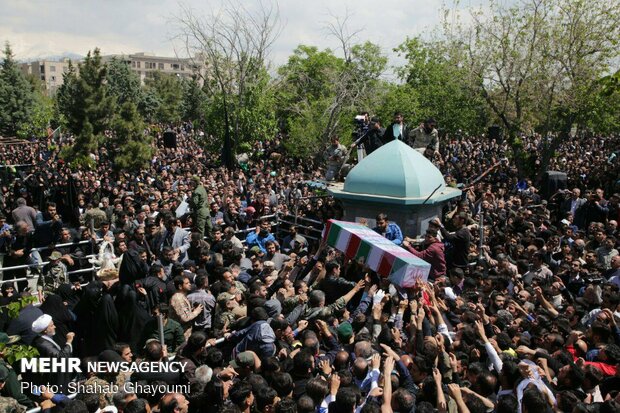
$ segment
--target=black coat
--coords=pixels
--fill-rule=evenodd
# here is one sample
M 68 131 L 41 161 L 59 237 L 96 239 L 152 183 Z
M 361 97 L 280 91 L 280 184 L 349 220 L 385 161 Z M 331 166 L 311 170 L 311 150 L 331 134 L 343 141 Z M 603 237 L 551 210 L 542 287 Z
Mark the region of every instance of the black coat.
M 48 340 L 39 335 L 33 340 L 33 346 L 39 351 L 40 357 L 59 358 L 68 358 L 72 356 L 73 351 L 71 345 L 67 344 L 63 346 L 56 346 Z M 40 373 L 34 374 L 33 380 L 39 384 L 47 384 L 47 383 L 60 386 L 61 392 L 66 394 L 68 390 L 67 384 L 73 379 L 74 375 L 73 373 L 66 373 L 59 372 L 55 373 Z
M 383 143 L 387 143 L 397 139 L 401 140 L 406 143 L 409 141 L 409 135 L 411 134 L 412 130 L 408 125 L 404 124 L 401 133 L 400 137 L 395 137 L 393 131 L 393 127 L 394 123 L 391 123 L 386 129 L 382 139 Z
M 74 317 L 66 306 L 64 305 L 63 300 L 58 294 L 49 294 L 40 307 L 41 311 L 51 316 L 56 327 L 56 334 L 53 339 L 60 345 L 63 346 L 66 342 L 66 334 L 74 330 Z

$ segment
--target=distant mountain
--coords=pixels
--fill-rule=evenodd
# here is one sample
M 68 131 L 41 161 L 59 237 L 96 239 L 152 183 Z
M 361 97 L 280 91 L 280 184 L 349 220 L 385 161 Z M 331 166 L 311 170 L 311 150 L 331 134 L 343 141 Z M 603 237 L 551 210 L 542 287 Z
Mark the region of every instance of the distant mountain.
M 35 61 L 42 60 L 46 60 L 59 61 L 69 57 L 72 61 L 76 61 L 83 60 L 84 56 L 74 53 L 63 53 L 65 54 L 51 55 L 43 55 L 35 57 L 31 57 L 19 60 L 23 63 L 29 63 Z

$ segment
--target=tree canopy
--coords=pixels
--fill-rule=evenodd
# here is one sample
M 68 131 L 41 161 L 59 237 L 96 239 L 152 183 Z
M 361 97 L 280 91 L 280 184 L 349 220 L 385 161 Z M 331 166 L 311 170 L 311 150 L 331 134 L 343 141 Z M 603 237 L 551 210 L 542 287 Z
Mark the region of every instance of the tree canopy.
M 137 131 L 146 123 L 176 124 L 189 121 L 220 143 L 223 163 L 232 167 L 234 151 L 256 140 L 272 139 L 281 131 L 284 144 L 291 154 L 305 159 L 316 155 L 335 133 L 346 143 L 354 127 L 352 117 L 366 110 L 388 124 L 395 110 L 402 112 L 411 125 L 431 117 L 436 119 L 442 133 L 480 134 L 495 123 L 503 128 L 522 171 L 530 161 L 520 146 L 520 135 L 536 132 L 546 137 L 544 159 L 536 161 L 542 171 L 558 143 L 576 129 L 589 132 L 617 132 L 620 127 L 619 71 L 620 3 L 601 0 L 523 0 L 505 5 L 493 2 L 488 9 L 472 11 L 467 23 L 448 18 L 427 37 L 407 37 L 393 50 L 404 63 L 390 69 L 385 51 L 370 41 L 358 41 L 361 32 L 348 31 L 348 15 L 327 26 L 327 31 L 340 47 L 332 49 L 310 44 L 299 44 L 281 67 L 272 68 L 268 56 L 281 27 L 277 8 L 267 6 L 251 11 L 239 3 L 228 5 L 208 16 L 183 8 L 177 18 L 178 37 L 191 57 L 194 78 L 183 78 L 156 71 L 149 72 L 144 83 L 123 58 L 103 62 L 98 49 L 88 53 L 86 59 L 63 74 L 64 83 L 53 98 L 43 95 L 39 80 L 22 75 L 7 43 L 0 71 L 0 132 L 6 135 L 39 136 L 52 124 L 61 124 L 75 136 L 74 159 L 84 159 L 101 144 L 119 147 L 119 165 L 139 164 L 150 156 L 150 141 Z M 118 138 L 107 143 L 106 130 Z M 389 68 L 395 76 L 384 76 Z

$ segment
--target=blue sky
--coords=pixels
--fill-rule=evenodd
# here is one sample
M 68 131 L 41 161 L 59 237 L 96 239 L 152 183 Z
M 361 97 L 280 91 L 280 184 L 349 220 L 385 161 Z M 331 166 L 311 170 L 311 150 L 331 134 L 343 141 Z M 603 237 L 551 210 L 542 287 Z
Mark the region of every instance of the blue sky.
M 179 14 L 179 3 L 184 4 L 200 15 L 207 15 L 221 7 L 221 1 L 187 0 L 180 2 L 167 0 L 0 0 L 0 40 L 10 42 L 18 60 L 69 53 L 85 55 L 88 50 L 98 46 L 106 54 L 145 52 L 166 56 L 175 56 L 175 47 L 180 54 L 180 47 L 171 40 L 177 32 L 172 18 Z M 326 33 L 326 23 L 335 21 L 334 16 L 343 16 L 348 9 L 350 16 L 350 30 L 361 30 L 357 37 L 359 41 L 369 40 L 380 45 L 395 64 L 391 50 L 409 36 L 428 34 L 440 21 L 442 6 L 452 4 L 450 0 L 330 0 L 279 0 L 279 6 L 282 31 L 271 51 L 271 59 L 276 66 L 282 64 L 299 43 L 335 48 L 336 44 Z M 460 1 L 459 7 L 463 8 L 480 3 L 474 0 Z M 256 7 L 258 0 L 240 0 L 248 8 Z

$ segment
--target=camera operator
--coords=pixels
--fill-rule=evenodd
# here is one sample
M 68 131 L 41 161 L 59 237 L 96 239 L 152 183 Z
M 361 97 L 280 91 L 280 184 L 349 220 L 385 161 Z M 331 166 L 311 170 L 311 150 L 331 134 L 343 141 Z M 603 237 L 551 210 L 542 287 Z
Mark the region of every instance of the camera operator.
M 420 126 L 412 131 L 412 135 L 413 141 L 411 142 L 411 146 L 421 153 L 424 154 L 427 148 L 432 148 L 434 153 L 439 153 L 439 135 L 436 126 L 436 122 L 432 117 L 423 122 Z
M 367 154 L 364 147 L 361 143 L 357 142 L 368 134 L 370 126 L 369 112 L 363 112 L 354 118 L 354 121 L 356 126 L 356 130 L 352 133 L 352 137 L 355 143 L 351 145 L 351 148 L 357 146 L 358 162 L 362 160 Z
M 366 132 L 361 135 L 357 134 L 357 139 L 351 144 L 351 148 L 358 146 L 358 162 L 362 160 L 364 157 L 369 155 L 383 144 L 383 136 L 386 129 L 381 127 L 381 123 L 379 119 L 375 117 L 373 117 Z

